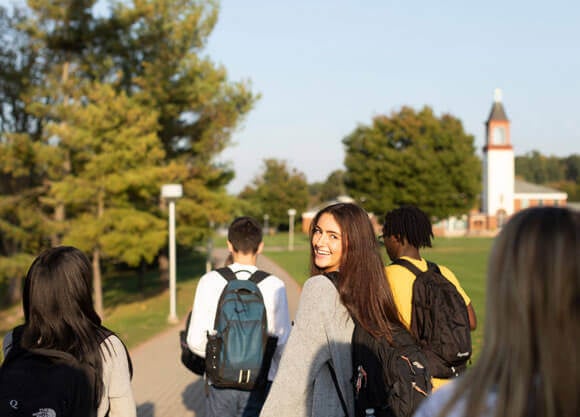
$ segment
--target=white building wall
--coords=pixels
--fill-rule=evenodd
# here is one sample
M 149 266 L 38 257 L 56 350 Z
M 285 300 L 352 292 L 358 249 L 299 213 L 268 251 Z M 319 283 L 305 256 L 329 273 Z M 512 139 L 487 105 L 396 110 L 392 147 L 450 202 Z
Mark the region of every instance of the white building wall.
M 487 177 L 488 179 L 487 172 L 487 152 L 484 151 L 482 161 L 482 181 L 481 204 L 481 211 L 484 213 L 488 213 L 488 195 L 487 191 L 489 187 L 488 186 Z
M 483 201 L 483 212 L 488 215 L 496 215 L 498 211 L 503 209 L 508 216 L 513 214 L 514 208 L 514 153 L 512 149 L 489 149 L 484 155 L 484 167 L 483 176 L 484 180 Z

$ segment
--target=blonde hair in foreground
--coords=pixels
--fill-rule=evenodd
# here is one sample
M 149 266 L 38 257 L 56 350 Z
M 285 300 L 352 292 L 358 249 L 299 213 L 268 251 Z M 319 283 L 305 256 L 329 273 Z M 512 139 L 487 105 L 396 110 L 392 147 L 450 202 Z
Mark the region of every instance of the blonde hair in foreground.
M 524 417 L 531 416 L 554 417 L 567 417 L 580 416 L 580 364 L 578 359 L 580 348 L 580 213 L 557 207 L 538 207 L 520 211 L 511 218 L 496 239 L 489 260 L 487 278 L 487 297 L 483 347 L 480 358 L 464 377 L 449 404 L 443 408 L 441 415 L 445 415 L 461 397 L 465 399 L 464 416 Z M 492 410 L 484 409 L 488 392 L 497 391 L 497 402 Z

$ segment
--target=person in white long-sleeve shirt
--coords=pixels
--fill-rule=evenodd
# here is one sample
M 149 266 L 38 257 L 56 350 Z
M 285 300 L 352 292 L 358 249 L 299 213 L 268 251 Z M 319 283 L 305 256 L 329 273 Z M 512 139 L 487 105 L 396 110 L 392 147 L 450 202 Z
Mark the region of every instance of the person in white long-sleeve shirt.
M 268 374 L 268 384 L 252 391 L 212 387 L 212 381 L 208 380 L 206 408 L 208 417 L 247 417 L 258 416 L 267 395 L 270 383 L 275 377 L 282 352 L 290 331 L 291 324 L 289 316 L 287 296 L 284 282 L 274 275 L 270 275 L 258 283 L 265 304 L 268 327 L 268 334 L 277 338 L 277 343 Z M 227 282 L 215 269 L 202 276 L 198 284 L 194 299 L 190 324 L 188 331 L 187 343 L 192 352 L 201 357 L 205 357 L 207 338 L 207 332 L 213 329 L 219 299 Z M 236 275 L 236 279 L 247 279 L 258 269 L 256 265 L 257 259 L 263 248 L 261 225 L 252 217 L 239 217 L 233 221 L 228 230 L 228 247 L 234 262 L 228 266 Z

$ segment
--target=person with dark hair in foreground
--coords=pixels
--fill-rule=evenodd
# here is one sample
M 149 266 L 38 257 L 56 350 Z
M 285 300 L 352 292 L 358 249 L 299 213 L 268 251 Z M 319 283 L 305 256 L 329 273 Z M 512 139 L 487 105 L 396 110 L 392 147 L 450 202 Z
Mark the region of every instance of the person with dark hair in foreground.
M 49 362 L 53 358 L 61 367 L 62 372 L 66 371 L 62 366 L 84 370 L 92 395 L 80 399 L 80 401 L 93 401 L 90 405 L 98 417 L 136 417 L 136 408 L 131 386 L 131 364 L 128 352 L 122 341 L 110 330 L 101 325 L 101 320 L 94 309 L 92 294 L 92 265 L 83 252 L 71 246 L 61 246 L 46 250 L 34 260 L 24 281 L 23 304 L 25 323 L 7 334 L 4 339 L 3 348 L 6 359 L 2 366 L 10 364 L 12 358 L 17 358 L 26 353 L 31 353 L 46 357 Z M 56 385 L 62 384 L 63 380 L 56 380 L 52 383 Z M 30 370 L 30 375 L 34 377 L 34 370 Z M 82 379 L 78 379 L 79 383 L 83 383 Z
M 580 213 L 561 207 L 536 207 L 523 210 L 513 215 L 496 238 L 489 258 L 487 276 L 486 316 L 481 354 L 476 362 L 465 375 L 446 385 L 424 401 L 415 415 L 417 417 L 516 417 L 572 417 L 580 415 L 580 397 L 577 392 L 580 381 L 579 344 L 580 336 Z

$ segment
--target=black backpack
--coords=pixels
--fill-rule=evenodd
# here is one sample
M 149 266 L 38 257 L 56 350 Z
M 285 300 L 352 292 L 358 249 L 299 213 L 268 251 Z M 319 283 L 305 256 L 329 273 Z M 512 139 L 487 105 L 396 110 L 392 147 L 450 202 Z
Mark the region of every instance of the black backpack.
M 432 389 L 431 378 L 427 365 L 426 357 L 412 335 L 405 328 L 398 328 L 393 333 L 393 342 L 392 346 L 385 338 L 377 340 L 356 322 L 352 338 L 352 356 L 354 376 L 353 381 L 355 396 L 355 417 L 365 416 L 365 410 L 372 408 L 376 417 L 411 417 L 422 401 L 430 394 Z
M 384 338 L 377 340 L 370 334 L 353 318 L 355 324 L 351 342 L 353 372 L 354 370 L 353 383 L 355 403 L 355 417 L 361 417 L 366 416 L 366 409 L 372 409 L 375 417 L 411 417 L 423 399 L 431 393 L 432 389 L 431 377 L 426 364 L 426 358 L 416 340 L 406 328 L 397 328 L 393 333 L 393 345 Z M 346 404 L 338 386 L 337 378 L 333 366 L 329 364 L 330 371 L 345 414 L 348 415 Z M 324 274 L 336 287 L 338 278 L 338 272 L 332 272 Z
M 420 342 L 428 361 L 429 369 L 433 377 L 446 378 L 457 376 L 464 372 L 472 353 L 471 332 L 467 307 L 464 300 L 453 283 L 444 277 L 436 264 L 429 262 L 427 271 L 421 271 L 414 265 L 406 259 L 398 258 L 393 263 L 403 266 L 412 272 L 416 277 L 413 286 L 411 322 L 411 330 Z
M 270 275 L 266 272 L 257 270 L 246 280 L 238 280 L 235 273 L 227 266 L 216 270 L 228 281 L 221 295 L 216 312 L 213 332 L 208 332 L 208 339 L 206 347 L 205 370 L 212 384 L 217 387 L 244 390 L 251 390 L 267 381 L 267 377 L 273 354 L 277 344 L 277 338 L 268 336 L 267 315 L 261 292 L 257 284 Z
M 197 355 L 189 349 L 187 342 L 187 337 L 188 331 L 190 324 L 192 312 L 191 310 L 188 314 L 186 321 L 185 328 L 179 332 L 179 336 L 181 351 L 181 361 L 184 366 L 192 372 L 198 375 L 204 375 L 205 371 L 205 358 Z
M 92 388 L 87 372 L 73 356 L 64 352 L 46 349 L 27 350 L 20 348 L 18 342 L 15 337 L 12 348 L 6 356 L 0 368 L 0 416 L 13 417 L 19 416 L 60 417 L 96 416 L 97 411 L 94 405 Z

